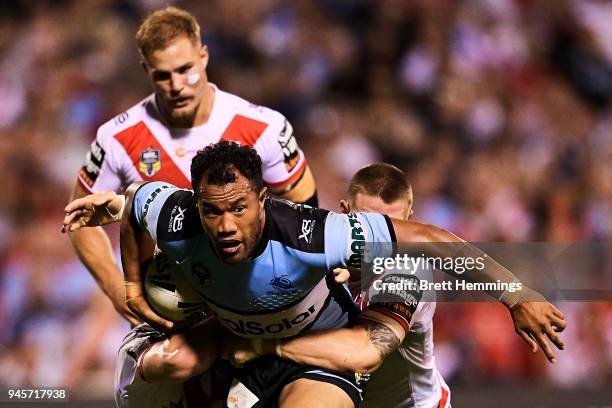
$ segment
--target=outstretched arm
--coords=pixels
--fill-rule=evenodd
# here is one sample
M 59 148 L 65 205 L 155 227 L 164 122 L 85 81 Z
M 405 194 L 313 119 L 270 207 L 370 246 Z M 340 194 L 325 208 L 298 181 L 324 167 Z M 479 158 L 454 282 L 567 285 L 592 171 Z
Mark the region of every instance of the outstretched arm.
M 522 290 L 513 293 L 493 291 L 488 293 L 495 297 L 509 309 L 516 331 L 531 348 L 533 352 L 537 352 L 538 344 L 542 349 L 548 360 L 554 363 L 557 359 L 547 339 L 551 341 L 559 350 L 564 350 L 564 344 L 556 333 L 562 331 L 566 326 L 565 318 L 561 312 L 539 293 L 524 286 Z M 484 268 L 478 268 L 465 272 L 464 276 L 473 281 L 485 283 L 498 281 L 508 283 L 519 281 L 514 274 L 477 248 L 453 234 L 441 228 L 435 226 L 412 221 L 392 220 L 398 243 L 415 243 L 424 244 L 424 249 L 433 256 L 449 257 L 461 256 L 480 257 L 484 258 Z M 442 243 L 434 245 L 425 245 L 434 242 Z

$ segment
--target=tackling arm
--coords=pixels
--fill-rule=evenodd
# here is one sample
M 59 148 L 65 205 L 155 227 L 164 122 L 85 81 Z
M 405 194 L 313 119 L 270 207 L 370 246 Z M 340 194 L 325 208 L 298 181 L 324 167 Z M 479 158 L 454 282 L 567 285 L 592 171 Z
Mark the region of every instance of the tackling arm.
M 83 264 L 89 271 L 106 296 L 111 300 L 116 310 L 134 326 L 140 324 L 140 320 L 130 311 L 125 303 L 125 291 L 121 272 L 115 259 L 110 241 L 108 235 L 100 226 L 92 228 L 87 228 L 76 230 L 69 234 L 70 239 L 75 251 Z M 71 201 L 84 197 L 88 194 L 77 181 L 71 197 Z
M 556 356 L 546 338 L 555 344 L 561 351 L 565 348 L 557 333 L 565 329 L 566 323 L 563 314 L 551 304 L 538 292 L 524 286 L 522 290 L 513 293 L 493 291 L 488 293 L 495 297 L 509 309 L 516 331 L 531 348 L 533 352 L 537 352 L 539 344 L 549 361 L 556 362 Z M 505 283 L 509 283 L 519 281 L 514 274 L 477 248 L 453 234 L 441 228 L 434 226 L 412 221 L 402 221 L 392 220 L 398 243 L 419 243 L 424 244 L 424 251 L 432 255 L 444 257 L 466 256 L 484 258 L 484 268 L 471 270 L 463 275 L 468 279 L 483 283 L 499 281 Z M 432 242 L 441 243 L 434 245 L 425 245 Z

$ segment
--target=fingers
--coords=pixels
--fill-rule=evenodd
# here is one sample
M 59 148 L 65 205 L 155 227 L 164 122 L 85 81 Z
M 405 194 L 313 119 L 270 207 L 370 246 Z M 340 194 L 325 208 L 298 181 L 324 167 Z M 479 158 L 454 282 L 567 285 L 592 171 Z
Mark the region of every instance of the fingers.
M 555 345 L 558 349 L 563 350 L 565 347 L 563 342 L 560 338 L 555 331 L 553 327 L 549 326 L 546 326 L 544 330 L 544 331 L 546 335 Z
M 550 306 L 552 309 L 553 314 L 560 319 L 565 320 L 565 318 L 562 312 L 557 308 L 553 305 L 551 303 Z
M 167 320 L 157 315 L 149 306 L 144 298 L 142 294 L 128 300 L 128 306 L 135 314 L 154 327 L 163 331 L 167 331 L 173 328 L 173 322 Z
M 566 322 L 564 319 L 560 318 L 555 315 L 550 318 L 551 322 L 551 324 L 555 329 L 556 332 L 562 332 L 566 327 Z
M 531 337 L 523 330 L 518 329 L 517 332 L 529 346 L 534 354 L 535 353 L 537 352 L 538 348 L 536 341 Z
M 93 204 L 92 203 L 92 198 L 91 196 L 87 196 L 75 200 L 69 203 L 64 209 L 65 213 L 70 213 L 77 210 L 92 209 Z
M 75 210 L 74 212 L 67 214 L 62 222 L 62 228 L 61 230 L 63 233 L 76 231 L 80 228 L 89 224 L 91 217 L 91 211 L 87 210 Z
M 542 333 L 532 333 L 532 335 L 536 340 L 540 346 L 547 358 L 551 363 L 555 363 L 556 361 L 556 356 L 547 340 L 545 335 Z

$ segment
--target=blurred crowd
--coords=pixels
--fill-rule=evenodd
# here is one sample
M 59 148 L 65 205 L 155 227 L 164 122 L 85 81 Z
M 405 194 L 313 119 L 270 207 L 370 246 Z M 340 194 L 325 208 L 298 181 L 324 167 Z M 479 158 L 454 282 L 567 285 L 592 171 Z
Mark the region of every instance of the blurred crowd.
M 0 4 L 0 172 L 3 185 L 0 206 L 0 385 L 34 384 L 63 385 L 70 374 L 69 356 L 86 346 L 83 329 L 96 285 L 75 256 L 68 239 L 59 232 L 64 207 L 85 154 L 98 126 L 146 96 L 151 91 L 139 65 L 133 34 L 147 12 L 170 3 L 195 13 L 203 29 L 203 39 L 210 49 L 209 80 L 225 90 L 280 111 L 291 120 L 317 180 L 321 207 L 335 209 L 354 171 L 375 160 L 395 164 L 409 174 L 415 194 L 415 219 L 440 225 L 471 241 L 611 241 L 612 229 L 612 3 L 596 0 L 230 0 L 190 1 L 128 0 L 21 1 Z M 543 355 L 533 356 L 514 332 L 508 315 L 502 306 L 490 304 L 439 304 L 435 319 L 437 364 L 451 384 L 509 382 L 568 387 L 599 387 L 612 379 L 612 307 L 610 303 L 561 303 L 569 324 L 564 338 L 567 346 L 555 366 L 545 365 Z M 95 395 L 109 395 L 116 348 L 128 326 L 119 324 L 107 333 L 80 380 Z

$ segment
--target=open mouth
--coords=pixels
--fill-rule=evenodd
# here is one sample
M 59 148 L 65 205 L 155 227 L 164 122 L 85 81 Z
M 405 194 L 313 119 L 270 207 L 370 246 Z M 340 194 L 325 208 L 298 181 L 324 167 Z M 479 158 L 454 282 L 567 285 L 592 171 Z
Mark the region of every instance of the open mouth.
M 238 240 L 228 240 L 224 241 L 219 241 L 218 243 L 218 247 L 220 251 L 223 255 L 232 255 L 238 252 L 239 249 L 242 244 L 242 242 Z

